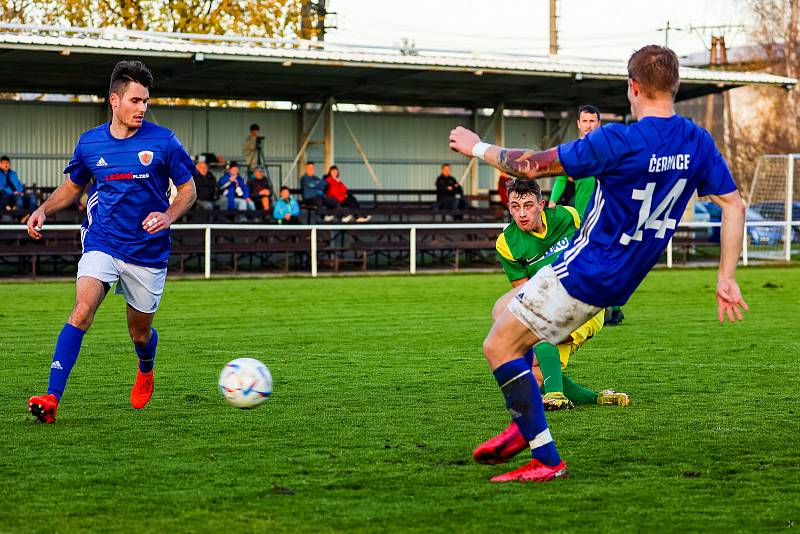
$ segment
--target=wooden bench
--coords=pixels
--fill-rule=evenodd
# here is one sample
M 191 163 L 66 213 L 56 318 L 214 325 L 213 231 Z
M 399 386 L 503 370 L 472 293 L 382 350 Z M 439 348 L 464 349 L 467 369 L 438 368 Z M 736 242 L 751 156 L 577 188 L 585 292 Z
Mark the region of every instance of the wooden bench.
M 30 238 L 25 230 L 1 230 L 0 235 L 0 263 L 8 265 L 15 265 L 17 269 L 33 277 L 37 276 L 40 260 L 44 258 L 53 258 L 54 270 L 57 271 L 59 260 L 63 258 L 63 265 L 74 265 L 82 252 L 79 232 L 66 230 L 44 230 L 42 239 L 36 240 Z M 24 267 L 30 261 L 30 268 Z

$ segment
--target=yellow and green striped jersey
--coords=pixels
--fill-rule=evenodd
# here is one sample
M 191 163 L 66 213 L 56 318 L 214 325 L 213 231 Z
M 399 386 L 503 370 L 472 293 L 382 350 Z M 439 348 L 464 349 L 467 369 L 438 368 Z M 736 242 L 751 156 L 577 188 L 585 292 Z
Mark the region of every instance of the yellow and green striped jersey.
M 569 206 L 557 206 L 553 208 L 545 208 L 542 213 L 542 220 L 544 228 L 542 233 L 523 231 L 513 222 L 505 228 L 503 232 L 496 241 L 496 247 L 498 258 L 509 280 L 513 281 L 532 276 L 541 268 L 554 262 L 561 252 L 566 249 L 572 236 L 580 226 L 581 218 L 576 210 Z

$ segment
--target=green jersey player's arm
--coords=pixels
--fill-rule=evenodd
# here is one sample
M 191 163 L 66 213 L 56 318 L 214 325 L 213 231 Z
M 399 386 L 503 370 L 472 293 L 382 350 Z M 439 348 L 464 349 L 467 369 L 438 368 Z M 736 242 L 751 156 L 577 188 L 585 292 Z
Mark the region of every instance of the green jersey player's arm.
M 514 288 L 526 282 L 528 278 L 526 271 L 515 261 L 511 261 L 505 258 L 498 252 L 498 258 L 509 281 Z
M 496 242 L 496 249 L 498 259 L 506 275 L 514 288 L 528 280 L 528 276 L 526 270 L 515 260 L 505 239 L 505 235 L 501 233 Z
M 551 209 L 554 205 L 559 203 L 568 183 L 568 177 L 565 175 L 560 175 L 555 178 L 549 200 L 551 204 L 550 205 Z

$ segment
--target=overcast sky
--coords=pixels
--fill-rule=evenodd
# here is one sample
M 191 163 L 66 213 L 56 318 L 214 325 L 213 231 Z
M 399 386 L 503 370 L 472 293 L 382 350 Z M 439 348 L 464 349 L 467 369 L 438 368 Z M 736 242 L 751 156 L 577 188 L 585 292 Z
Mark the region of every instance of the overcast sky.
M 333 42 L 396 45 L 404 38 L 412 39 L 418 48 L 447 48 L 471 50 L 520 52 L 546 56 L 548 50 L 549 0 L 329 0 L 330 10 L 336 12 L 337 29 L 329 32 L 325 39 Z M 677 28 L 706 25 L 739 25 L 745 21 L 746 6 L 744 0 L 558 0 L 558 22 L 560 54 L 564 56 L 626 60 L 633 50 L 645 44 L 664 44 L 665 34 L 656 30 L 668 24 Z M 702 37 L 693 31 L 670 31 L 669 44 L 680 55 L 697 52 L 708 46 L 710 33 L 704 32 Z M 724 31 L 728 46 L 742 45 L 746 38 L 744 29 Z

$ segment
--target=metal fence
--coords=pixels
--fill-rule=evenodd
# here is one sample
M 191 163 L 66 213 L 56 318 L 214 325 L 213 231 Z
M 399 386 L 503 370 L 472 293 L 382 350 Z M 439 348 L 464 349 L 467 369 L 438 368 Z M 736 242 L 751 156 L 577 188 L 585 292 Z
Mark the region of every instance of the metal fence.
M 206 279 L 211 279 L 214 249 L 213 232 L 222 230 L 229 231 L 274 233 L 291 232 L 309 232 L 310 275 L 315 278 L 319 273 L 318 231 L 359 232 L 363 231 L 404 230 L 408 232 L 408 273 L 417 274 L 417 231 L 422 230 L 478 230 L 495 229 L 500 232 L 506 223 L 464 223 L 459 224 L 426 224 L 302 225 L 291 225 L 179 224 L 171 226 L 174 232 L 203 230 L 204 236 L 203 273 Z M 746 266 L 754 262 L 790 262 L 793 256 L 800 257 L 800 221 L 759 221 L 746 223 L 741 258 L 742 265 Z M 684 263 L 706 263 L 716 262 L 719 256 L 719 243 L 707 238 L 713 231 L 720 228 L 720 223 L 698 222 L 687 222 L 678 224 L 678 229 L 666 248 L 663 264 L 670 269 L 676 264 L 676 256 L 683 254 Z M 754 229 L 767 228 L 777 231 L 788 241 L 761 243 L 753 242 Z M 79 225 L 61 225 L 55 224 L 46 226 L 44 231 L 55 230 L 79 231 Z M 18 231 L 26 229 L 21 225 L 0 225 L 0 231 Z

